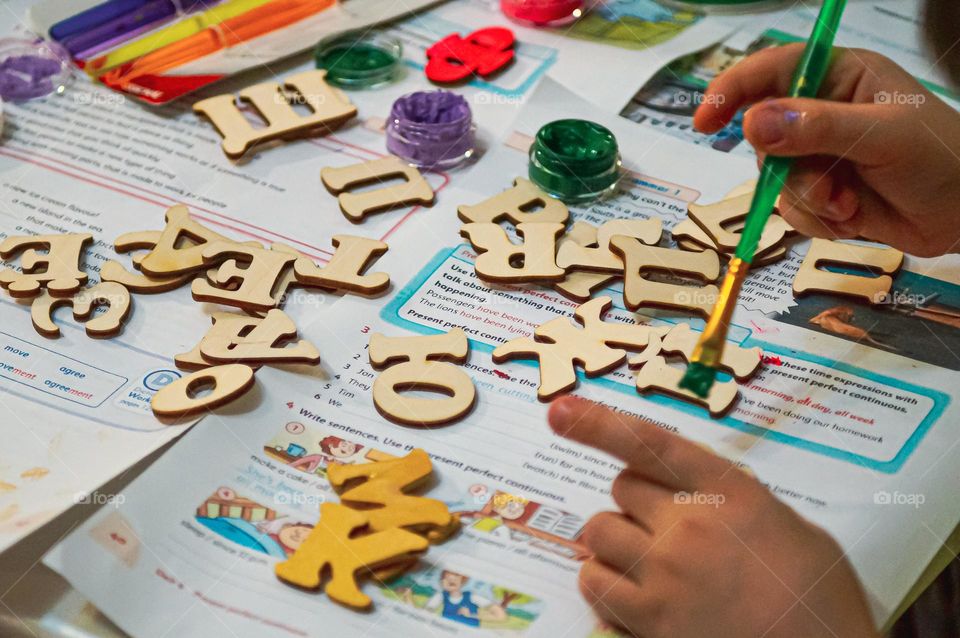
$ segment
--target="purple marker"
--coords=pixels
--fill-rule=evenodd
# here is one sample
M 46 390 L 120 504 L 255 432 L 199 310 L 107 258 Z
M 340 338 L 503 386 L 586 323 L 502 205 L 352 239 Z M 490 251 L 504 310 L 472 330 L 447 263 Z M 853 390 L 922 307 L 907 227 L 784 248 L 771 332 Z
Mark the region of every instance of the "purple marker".
M 440 170 L 449 169 L 469 159 L 475 153 L 475 128 L 472 121 L 472 113 L 468 103 L 462 96 L 446 90 L 409 93 L 399 98 L 393 103 L 386 127 L 386 146 L 388 151 L 409 163 L 421 168 Z
M 62 44 L 73 56 L 82 57 L 131 38 L 138 34 L 183 15 L 205 9 L 215 4 L 220 0 L 111 0 L 56 24 L 50 30 L 51 36 Z

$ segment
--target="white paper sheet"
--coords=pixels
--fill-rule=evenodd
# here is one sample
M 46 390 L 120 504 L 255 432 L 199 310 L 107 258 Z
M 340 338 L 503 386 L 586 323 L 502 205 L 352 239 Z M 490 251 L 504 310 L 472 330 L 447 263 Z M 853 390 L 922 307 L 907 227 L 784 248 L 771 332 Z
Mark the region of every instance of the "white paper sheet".
M 545 82 L 509 134 L 467 182 L 474 192 L 447 191 L 444 216 L 405 226 L 383 264 L 393 276 L 395 291 L 386 299 L 346 298 L 303 328 L 324 352 L 323 378 L 313 380 L 267 369 L 258 374 L 264 391 L 205 420 L 126 491 L 122 506 L 103 510 L 52 551 L 46 561 L 125 630 L 136 636 L 205 636 L 226 629 L 238 636 L 303 635 L 331 631 L 361 632 L 371 636 L 477 633 L 426 604 L 439 589 L 442 569 L 469 576 L 479 599 L 507 589 L 525 594 L 509 611 L 513 630 L 490 620 L 480 626 L 492 635 L 603 635 L 576 591 L 577 529 L 592 514 L 610 507 L 608 488 L 619 467 L 610 459 L 552 435 L 545 422 L 546 406 L 536 400 L 537 367 L 529 362 L 491 363 L 491 348 L 559 315 L 570 315 L 574 305 L 551 291 L 534 287 L 490 287 L 474 278 L 471 249 L 460 240 L 454 208 L 506 188 L 527 166 L 522 144 L 546 121 L 582 114 L 586 106 L 556 84 Z M 715 421 L 696 408 L 664 396 L 638 396 L 626 367 L 595 379 L 581 379 L 577 393 L 702 442 L 753 470 L 780 498 L 838 538 L 863 582 L 879 625 L 889 616 L 959 519 L 960 503 L 953 486 L 960 471 L 953 363 L 929 363 L 890 348 L 857 345 L 790 318 L 807 307 L 790 303 L 766 307 L 756 285 L 736 313 L 729 337 L 739 344 L 761 346 L 769 358 L 761 373 L 741 389 L 741 401 L 727 417 Z M 377 605 L 371 615 L 352 614 L 316 594 L 290 589 L 273 576 L 273 564 L 285 554 L 277 530 L 298 523 L 314 524 L 319 501 L 335 497 L 323 478 L 323 465 L 338 454 L 354 462 L 402 453 L 414 445 L 432 453 L 438 482 L 430 494 L 468 514 L 461 535 L 431 549 L 423 564 L 397 584 L 366 587 Z M 374 332 L 395 336 L 434 334 L 461 326 L 471 339 L 471 356 L 464 368 L 479 391 L 475 411 L 451 426 L 431 430 L 389 424 L 373 407 L 369 388 L 376 375 L 367 362 L 366 345 Z M 575 218 L 597 222 L 614 217 L 659 217 L 668 229 L 681 218 L 689 201 L 714 201 L 756 172 L 753 162 L 691 147 L 610 116 L 595 118 L 619 135 L 627 174 L 615 199 L 574 212 Z M 510 515 L 490 510 L 497 491 L 530 500 L 545 518 L 510 525 Z M 784 290 L 806 246 L 800 242 L 786 261 L 758 270 L 750 280 Z M 913 292 L 937 289 L 943 302 L 957 303 L 957 286 L 912 275 Z M 913 322 L 912 334 L 934 330 L 947 349 L 957 350 L 957 331 Z M 208 503 L 250 498 L 256 505 L 224 517 Z M 331 452 L 320 443 L 329 435 L 358 444 Z M 665 326 L 679 320 L 670 313 L 650 313 L 649 320 Z M 614 285 L 614 319 L 629 319 Z M 922 262 L 910 262 L 912 271 L 927 272 Z M 886 334 L 889 344 L 907 340 Z
M 321 167 L 345 165 L 385 156 L 380 100 L 360 105 L 361 117 L 332 135 L 268 149 L 239 166 L 225 159 L 215 130 L 192 113 L 187 102 L 155 112 L 78 77 L 64 95 L 6 106 L 6 125 L 0 151 L 0 237 L 35 233 L 85 232 L 95 236 L 83 263 L 93 285 L 105 260 L 116 259 L 130 267 L 130 257 L 113 252 L 113 240 L 124 232 L 162 229 L 166 209 L 177 203 L 187 204 L 194 218 L 217 232 L 242 241 L 283 242 L 322 263 L 332 254 L 331 236 L 341 232 L 385 239 L 424 209 L 409 208 L 369 218 L 361 230 L 347 220 L 318 178 Z M 66 308 L 56 314 L 63 336 L 53 341 L 38 334 L 31 325 L 29 307 L 0 294 L 0 412 L 3 416 L 4 444 L 0 450 L 0 551 L 85 496 L 97 486 L 183 431 L 157 423 L 147 405 L 154 391 L 178 374 L 171 357 L 193 347 L 209 326 L 209 319 L 186 287 L 161 295 L 133 295 L 133 311 L 119 337 L 91 340 Z M 301 302 L 316 310 L 336 297 L 294 295 L 286 309 L 295 315 Z M 438 173 L 428 176 L 435 189 L 442 193 L 452 176 Z M 498 135 L 480 123 L 478 135 L 486 145 Z M 501 127 L 507 119 L 496 114 L 488 120 Z M 280 75 L 310 68 L 286 66 Z M 358 104 L 369 94 L 359 93 Z

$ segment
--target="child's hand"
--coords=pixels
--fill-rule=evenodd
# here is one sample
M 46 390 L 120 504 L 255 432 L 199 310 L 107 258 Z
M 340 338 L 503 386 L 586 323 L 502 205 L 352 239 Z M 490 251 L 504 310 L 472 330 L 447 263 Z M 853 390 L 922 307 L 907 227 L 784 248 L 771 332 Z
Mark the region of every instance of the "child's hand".
M 800 156 L 782 194 L 781 212 L 800 232 L 811 236 L 833 238 L 863 237 L 885 243 L 919 256 L 932 256 L 957 251 L 960 231 L 956 213 L 960 204 L 960 115 L 888 58 L 866 50 L 840 49 L 817 100 L 779 98 L 786 94 L 804 45 L 796 44 L 759 51 L 714 79 L 693 120 L 697 129 L 713 133 L 728 123 L 739 109 L 757 102 L 745 115 L 744 130 L 747 139 L 761 155 Z
M 838 545 L 822 530 L 805 521 L 746 473 L 688 440 L 669 433 L 648 422 L 623 416 L 584 400 L 565 398 L 554 401 L 549 413 L 550 424 L 557 433 L 616 456 L 628 465 L 613 483 L 612 494 L 623 513 L 602 513 L 589 520 L 582 539 L 596 555 L 582 566 L 580 582 L 583 595 L 602 618 L 644 638 L 760 637 L 773 638 L 877 638 L 861 587 Z

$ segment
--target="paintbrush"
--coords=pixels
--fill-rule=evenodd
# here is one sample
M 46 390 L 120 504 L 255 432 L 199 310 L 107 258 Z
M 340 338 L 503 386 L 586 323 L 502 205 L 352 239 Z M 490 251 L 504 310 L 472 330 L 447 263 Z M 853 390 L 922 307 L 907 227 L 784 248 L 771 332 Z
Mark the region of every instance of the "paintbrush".
M 748 272 L 762 234 L 792 165 L 792 158 L 768 156 L 765 160 L 740 239 L 721 286 L 717 301 L 693 352 L 689 366 L 679 385 L 703 398 L 707 396 L 714 382 L 721 359 L 731 318 L 743 282 Z M 789 97 L 800 98 L 812 98 L 816 96 L 831 63 L 834 38 L 847 0 L 825 0 L 793 77 Z

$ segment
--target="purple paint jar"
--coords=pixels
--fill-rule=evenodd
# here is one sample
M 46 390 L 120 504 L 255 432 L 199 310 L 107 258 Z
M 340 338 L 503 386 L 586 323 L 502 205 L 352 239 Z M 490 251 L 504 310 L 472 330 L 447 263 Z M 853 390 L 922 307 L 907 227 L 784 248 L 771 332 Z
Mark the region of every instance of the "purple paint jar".
M 419 168 L 443 170 L 456 166 L 469 159 L 475 153 L 475 130 L 469 105 L 463 97 L 450 91 L 438 90 L 409 93 L 399 98 L 393 103 L 386 127 L 386 148 L 390 153 Z
M 41 40 L 32 40 L 21 38 L 0 38 L 0 97 L 9 101 L 24 101 L 63 91 L 72 74 L 69 54 L 58 44 Z

